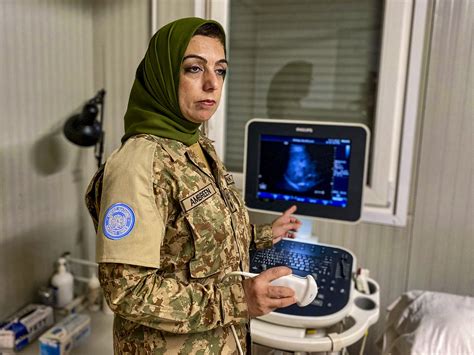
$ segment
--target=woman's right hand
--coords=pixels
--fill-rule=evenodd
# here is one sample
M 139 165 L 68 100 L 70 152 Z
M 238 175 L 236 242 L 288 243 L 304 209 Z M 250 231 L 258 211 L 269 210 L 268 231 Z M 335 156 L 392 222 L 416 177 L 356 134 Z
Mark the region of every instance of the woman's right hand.
M 290 268 L 283 266 L 268 269 L 257 276 L 243 280 L 243 286 L 247 302 L 249 317 L 253 318 L 264 315 L 278 308 L 286 307 L 296 302 L 295 292 L 291 288 L 279 286 L 272 286 L 270 282 L 283 276 L 290 275 L 292 272 Z

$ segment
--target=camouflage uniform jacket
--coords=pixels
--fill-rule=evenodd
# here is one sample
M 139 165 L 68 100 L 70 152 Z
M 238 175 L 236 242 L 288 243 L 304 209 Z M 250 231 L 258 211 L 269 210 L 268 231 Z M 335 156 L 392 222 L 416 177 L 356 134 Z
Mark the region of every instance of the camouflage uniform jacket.
M 247 211 L 230 175 L 217 156 L 210 140 L 200 136 L 199 143 L 205 153 L 212 172 L 209 171 L 192 149 L 177 141 L 148 135 L 139 135 L 131 138 L 112 154 L 90 183 L 86 196 L 86 202 L 97 231 L 97 260 L 99 264 L 99 277 L 107 302 L 114 312 L 114 351 L 120 354 L 219 354 L 236 353 L 236 345 L 229 325 L 234 325 L 244 348 L 248 321 L 247 306 L 241 280 L 236 277 L 224 277 L 227 273 L 237 270 L 249 271 L 249 247 L 264 248 L 272 246 L 271 225 L 254 226 L 250 224 Z

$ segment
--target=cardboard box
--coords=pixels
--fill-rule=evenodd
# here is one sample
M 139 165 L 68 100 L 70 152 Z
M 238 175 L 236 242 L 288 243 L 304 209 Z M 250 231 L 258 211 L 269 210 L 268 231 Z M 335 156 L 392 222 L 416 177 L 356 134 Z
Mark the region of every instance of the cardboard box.
M 0 323 L 0 349 L 18 351 L 34 341 L 37 337 L 54 324 L 54 317 L 52 307 L 38 304 L 30 304 L 25 307 L 11 316 L 5 321 Z
M 71 350 L 76 347 L 90 335 L 91 329 L 90 325 L 91 321 L 90 316 L 86 314 L 71 314 L 56 324 L 40 337 L 39 341 L 40 345 L 40 355 L 58 355 L 69 354 Z

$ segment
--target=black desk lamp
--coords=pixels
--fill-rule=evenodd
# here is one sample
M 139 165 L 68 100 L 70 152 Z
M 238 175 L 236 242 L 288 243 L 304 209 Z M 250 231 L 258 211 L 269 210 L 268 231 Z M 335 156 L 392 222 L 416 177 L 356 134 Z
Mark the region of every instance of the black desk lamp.
M 103 148 L 105 132 L 103 130 L 103 124 L 104 102 L 105 90 L 102 89 L 91 99 L 85 104 L 81 113 L 71 116 L 66 122 L 64 126 L 63 131 L 68 140 L 77 145 L 87 147 L 95 145 L 94 153 L 98 163 L 98 167 L 100 167 L 102 163 Z M 97 115 L 100 107 L 100 120 L 97 120 Z

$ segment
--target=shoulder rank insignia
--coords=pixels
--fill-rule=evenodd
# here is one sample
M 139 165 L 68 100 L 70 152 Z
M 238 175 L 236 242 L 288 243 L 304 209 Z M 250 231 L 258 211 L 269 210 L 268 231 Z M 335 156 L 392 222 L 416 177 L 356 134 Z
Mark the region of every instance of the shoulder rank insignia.
M 233 185 L 231 184 L 235 184 L 234 183 L 233 175 L 229 173 L 225 175 L 225 180 L 228 186 Z

